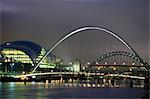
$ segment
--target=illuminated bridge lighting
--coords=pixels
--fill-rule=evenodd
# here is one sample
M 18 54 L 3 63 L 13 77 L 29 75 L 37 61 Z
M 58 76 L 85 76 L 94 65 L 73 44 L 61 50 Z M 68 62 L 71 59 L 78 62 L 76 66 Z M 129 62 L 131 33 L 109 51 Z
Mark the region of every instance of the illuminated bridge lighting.
M 53 74 L 58 75 L 62 74 L 63 76 L 63 74 L 72 75 L 84 74 L 87 75 L 100 75 L 98 76 L 103 75 L 105 74 L 101 73 L 103 74 L 99 73 L 93 73 L 79 72 L 80 73 L 76 72 L 48 72 L 44 73 L 36 73 L 23 75 L 19 75 L 15 76 L 15 78 L 19 78 L 28 77 L 34 77 L 32 76 L 36 77 L 34 76 L 48 75 L 55 75 Z M 120 77 L 131 78 L 141 79 L 145 79 L 145 77 L 135 76 L 126 75 L 120 74 L 108 74 L 104 76 Z
M 34 73 L 37 68 L 38 66 L 39 68 L 40 63 L 53 51 L 58 45 L 68 38 L 74 35 L 75 34 L 82 32 L 80 31 L 91 30 L 96 30 L 103 31 L 105 33 L 109 34 L 114 37 L 119 41 L 122 43 L 129 49 L 137 56 L 137 60 L 138 58 L 141 62 L 145 63 L 143 61 L 133 48 L 119 36 L 113 32 L 104 28 L 100 27 L 88 26 L 90 27 L 85 27 L 77 29 L 64 36 L 64 37 L 57 42 L 56 43 L 55 45 L 51 47 L 49 51 L 44 55 L 38 63 L 33 69 L 31 72 L 33 73 L 33 71 Z M 146 67 L 147 71 L 149 68 L 150 67 Z

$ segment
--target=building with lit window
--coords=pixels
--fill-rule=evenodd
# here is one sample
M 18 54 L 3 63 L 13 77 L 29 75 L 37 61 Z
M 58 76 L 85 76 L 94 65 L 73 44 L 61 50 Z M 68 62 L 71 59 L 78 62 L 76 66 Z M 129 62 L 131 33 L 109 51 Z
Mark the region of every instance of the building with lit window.
M 16 41 L 12 42 L 8 42 L 0 45 L 0 71 L 5 72 L 14 72 L 25 71 L 29 72 L 31 69 L 32 68 L 36 65 L 46 52 L 46 50 L 39 45 L 35 43 L 28 41 Z M 54 68 L 55 66 L 52 62 L 51 60 L 52 56 L 53 55 L 50 55 L 44 59 L 41 63 L 39 67 L 40 68 Z

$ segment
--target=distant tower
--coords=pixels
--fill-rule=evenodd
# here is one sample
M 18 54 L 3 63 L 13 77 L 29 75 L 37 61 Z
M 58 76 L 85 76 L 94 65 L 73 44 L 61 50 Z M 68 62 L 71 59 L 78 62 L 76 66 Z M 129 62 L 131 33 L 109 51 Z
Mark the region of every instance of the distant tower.
M 80 72 L 80 67 L 81 63 L 80 65 L 81 62 L 79 60 L 75 60 L 75 62 L 73 64 L 73 68 L 74 72 Z

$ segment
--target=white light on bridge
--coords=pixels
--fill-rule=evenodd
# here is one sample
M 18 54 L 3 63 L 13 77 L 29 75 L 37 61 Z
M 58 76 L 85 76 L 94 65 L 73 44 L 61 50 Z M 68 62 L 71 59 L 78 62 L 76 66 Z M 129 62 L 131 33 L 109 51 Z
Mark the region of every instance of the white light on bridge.
M 32 78 L 36 78 L 36 76 L 32 76 Z
M 141 67 L 142 66 L 145 64 L 141 63 Z
M 98 62 L 95 63 L 98 64 Z
M 24 76 L 25 72 L 25 71 L 23 71 L 22 73 Z
M 90 62 L 87 62 L 87 65 L 90 65 Z
M 34 64 L 31 65 L 34 66 Z
M 122 64 L 125 65 L 125 63 Z
M 107 64 L 107 62 L 103 63 L 106 64 Z
M 5 44 L 8 45 L 10 45 L 10 43 Z
M 72 62 L 69 62 L 69 65 L 72 65 Z
M 118 63 L 114 62 L 114 66 L 115 65 Z
M 132 63 L 132 65 L 135 65 L 135 63 Z
M 132 71 L 132 68 L 129 68 L 129 71 Z
M 83 65 L 82 69 L 85 70 L 85 67 Z

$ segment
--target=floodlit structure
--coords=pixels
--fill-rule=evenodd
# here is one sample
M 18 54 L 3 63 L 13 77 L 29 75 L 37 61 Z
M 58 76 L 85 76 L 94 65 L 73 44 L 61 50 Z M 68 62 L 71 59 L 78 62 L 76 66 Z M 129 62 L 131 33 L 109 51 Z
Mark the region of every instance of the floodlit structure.
M 80 72 L 80 71 L 81 65 L 80 67 L 81 63 L 79 60 L 76 60 L 73 65 L 73 68 L 74 72 Z
M 46 50 L 39 45 L 35 43 L 28 41 L 15 41 L 13 42 L 8 42 L 0 45 L 0 65 L 3 65 L 0 68 L 1 71 L 9 72 L 9 71 L 13 72 L 18 70 L 19 71 L 21 70 L 30 71 L 32 67 L 36 65 L 37 63 L 43 56 L 46 52 Z M 55 66 L 51 61 L 52 56 L 51 54 L 45 58 L 40 65 L 39 68 L 54 68 Z

